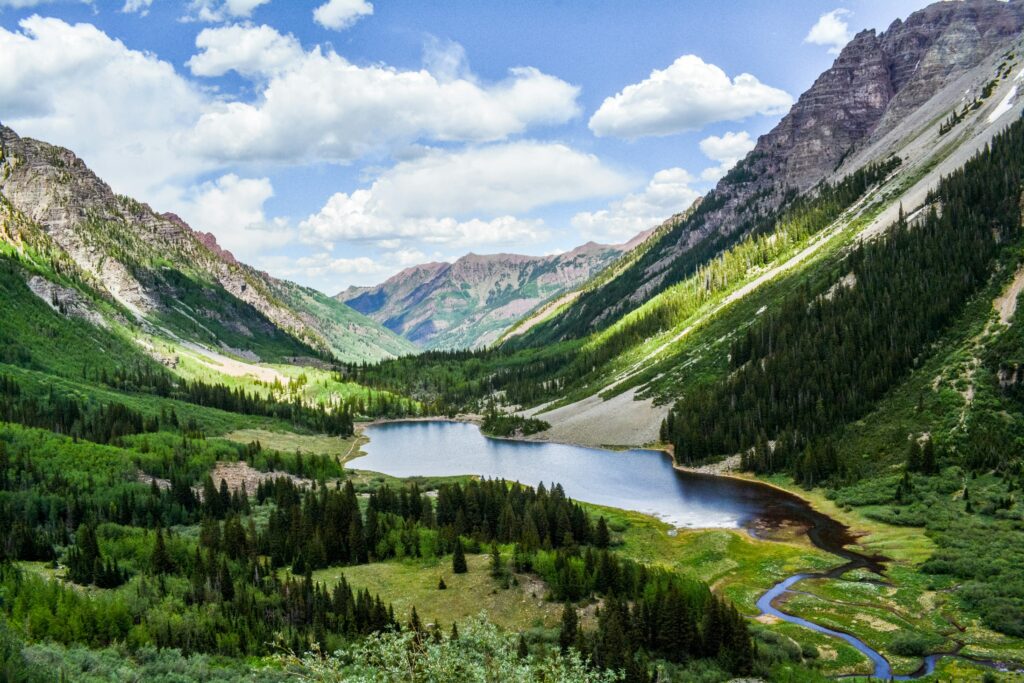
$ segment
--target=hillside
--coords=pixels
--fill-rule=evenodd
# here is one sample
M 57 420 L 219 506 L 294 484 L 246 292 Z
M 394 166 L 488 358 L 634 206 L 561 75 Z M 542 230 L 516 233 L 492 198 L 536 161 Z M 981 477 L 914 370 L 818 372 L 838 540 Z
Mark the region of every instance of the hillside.
M 664 260 L 665 249 L 684 232 L 724 210 L 722 188 L 741 191 L 746 162 L 741 162 L 691 214 L 682 217 L 641 256 L 609 280 L 600 276 L 594 286 L 583 285 L 577 299 L 522 335 L 511 338 L 466 377 L 476 386 L 501 391 L 506 404 L 550 423 L 551 429 L 531 438 L 601 445 L 639 445 L 659 441 L 658 428 L 673 400 L 726 371 L 730 342 L 760 316 L 776 308 L 781 295 L 810 281 L 832 287 L 847 274 L 835 272 L 837 261 L 862 241 L 887 233 L 902 213 L 919 216 L 942 177 L 954 172 L 1021 115 L 1023 98 L 1017 96 L 1021 75 L 1021 31 L 999 40 L 978 37 L 1007 34 L 1020 18 L 1022 3 L 941 3 L 894 25 L 889 32 L 924 26 L 939 13 L 950 33 L 941 40 L 929 32 L 922 38 L 978 47 L 961 66 L 940 71 L 943 85 L 912 109 L 899 96 L 837 171 L 826 170 L 809 192 L 793 194 L 779 209 L 755 211 L 744 235 L 725 237 L 716 232 L 676 259 Z M 631 310 L 623 289 L 633 277 L 644 281 L 645 264 L 660 261 L 686 276 Z M 804 107 L 817 100 L 817 90 L 834 75 L 835 67 L 818 80 L 771 135 L 780 136 Z M 588 334 L 584 322 L 592 305 L 615 292 L 623 297 Z M 422 380 L 432 372 L 433 359 L 403 361 L 407 373 L 420 375 L 420 398 L 433 400 Z M 877 39 L 865 32 L 835 60 L 840 67 L 859 59 L 860 43 Z M 902 83 L 936 77 L 928 59 L 919 61 L 921 72 L 902 73 Z M 958 6 L 988 9 L 960 15 Z M 832 131 L 833 125 L 818 118 L 821 127 Z M 916 55 L 921 41 L 914 40 L 912 50 Z
M 76 300 L 76 308 L 120 324 L 139 325 L 158 334 L 193 342 L 252 360 L 282 360 L 289 357 L 320 356 L 356 361 L 374 360 L 411 351 L 409 344 L 344 305 L 311 290 L 272 277 L 237 261 L 230 253 L 220 248 L 212 235 L 195 232 L 177 216 L 157 213 L 146 205 L 116 194 L 70 151 L 18 136 L 12 129 L 0 126 L 0 238 L 8 254 L 16 253 L 38 267 L 32 291 L 49 296 L 60 277 L 73 286 L 65 293 Z
M 964 2 L 937 3 L 895 22 L 885 32 L 862 31 L 842 50 L 832 67 L 820 75 L 775 128 L 759 138 L 754 149 L 717 184 L 694 214 L 673 229 L 637 263 L 616 278 L 582 296 L 559 317 L 532 330 L 524 344 L 549 342 L 556 339 L 577 338 L 605 327 L 665 289 L 692 275 L 701 264 L 746 236 L 767 232 L 787 206 L 823 181 L 840 178 L 905 146 L 914 132 L 907 124 L 918 127 L 963 105 L 964 91 L 972 88 L 971 97 L 978 97 L 997 71 L 992 56 L 1006 52 L 1024 28 L 1024 1 L 968 0 Z M 928 154 L 928 149 L 906 148 L 906 155 Z
M 643 233 L 626 244 L 618 245 L 585 244 L 566 253 L 544 257 L 504 254 L 485 255 L 469 254 L 451 263 L 428 263 L 406 269 L 379 285 L 371 287 L 351 287 L 336 298 L 420 346 L 429 349 L 481 348 L 490 345 L 513 323 L 530 311 L 549 300 L 557 300 L 561 295 L 590 280 L 613 262 L 645 241 L 650 233 Z

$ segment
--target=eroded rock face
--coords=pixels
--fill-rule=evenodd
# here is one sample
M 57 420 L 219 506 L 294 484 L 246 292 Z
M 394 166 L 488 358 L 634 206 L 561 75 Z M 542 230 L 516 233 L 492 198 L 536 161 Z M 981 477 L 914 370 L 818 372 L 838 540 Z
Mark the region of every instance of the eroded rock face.
M 896 20 L 883 34 L 870 30 L 859 33 L 842 51 L 831 68 L 821 74 L 774 129 L 761 137 L 738 169 L 721 180 L 711 196 L 719 208 L 663 246 L 659 260 L 645 265 L 644 282 L 632 296 L 634 302 L 643 300 L 660 287 L 671 262 L 713 231 L 729 235 L 755 214 L 777 208 L 788 189 L 805 192 L 835 171 L 842 161 L 870 139 L 881 136 L 930 99 L 937 91 L 1019 36 L 1024 28 L 1024 0 L 966 0 L 958 2 L 939 2 L 912 14 L 906 21 Z

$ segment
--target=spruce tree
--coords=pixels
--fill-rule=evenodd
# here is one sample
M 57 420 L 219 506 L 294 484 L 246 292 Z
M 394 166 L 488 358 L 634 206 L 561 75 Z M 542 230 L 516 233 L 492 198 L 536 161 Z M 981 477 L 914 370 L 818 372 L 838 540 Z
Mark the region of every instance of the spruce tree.
M 158 527 L 153 553 L 151 559 L 151 568 L 154 574 L 158 576 L 172 573 L 174 570 L 174 564 L 166 547 L 162 529 Z
M 570 603 L 566 602 L 563 609 L 559 642 L 562 652 L 565 652 L 576 642 L 578 633 L 578 618 L 575 607 Z
M 496 543 L 492 543 L 491 550 L 491 572 L 492 576 L 497 578 L 502 576 L 504 569 L 504 564 L 500 554 L 500 549 Z
M 601 516 L 598 521 L 594 545 L 599 548 L 604 549 L 609 547 L 610 543 L 610 535 L 606 520 L 604 516 Z
M 461 539 L 457 537 L 455 544 L 453 555 L 453 572 L 457 574 L 468 573 L 468 568 Z

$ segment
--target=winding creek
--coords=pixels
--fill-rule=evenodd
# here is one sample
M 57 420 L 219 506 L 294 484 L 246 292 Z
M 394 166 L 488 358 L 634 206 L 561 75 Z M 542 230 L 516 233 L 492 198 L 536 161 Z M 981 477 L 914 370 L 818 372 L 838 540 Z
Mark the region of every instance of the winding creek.
M 861 568 L 880 574 L 882 558 L 865 556 L 847 548 L 855 540 L 844 525 L 814 510 L 805 500 L 773 487 L 737 479 L 677 471 L 663 452 L 650 450 L 609 451 L 563 444 L 493 439 L 483 436 L 475 425 L 455 422 L 425 421 L 368 425 L 364 432 L 370 441 L 362 448 L 367 454 L 349 463 L 350 467 L 398 476 L 446 476 L 471 474 L 531 484 L 560 482 L 568 496 L 582 501 L 650 514 L 680 528 L 743 528 L 753 532 L 786 524 L 803 527 L 815 546 L 848 560 L 845 564 L 824 574 L 795 574 L 776 584 L 756 602 L 762 613 L 846 641 L 874 663 L 874 678 L 906 680 L 932 673 L 941 654 L 926 656 L 920 669 L 909 675 L 893 676 L 891 666 L 884 656 L 856 637 L 786 613 L 774 604 L 801 580 L 814 577 L 837 578 L 849 570 Z

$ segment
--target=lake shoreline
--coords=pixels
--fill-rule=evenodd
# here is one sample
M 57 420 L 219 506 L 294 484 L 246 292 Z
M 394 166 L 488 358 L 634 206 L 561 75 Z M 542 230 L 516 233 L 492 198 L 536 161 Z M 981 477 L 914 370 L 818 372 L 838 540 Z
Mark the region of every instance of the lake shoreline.
M 679 465 L 675 461 L 671 444 L 638 446 L 613 445 L 599 446 L 589 444 L 543 438 L 533 438 L 522 436 L 491 436 L 482 431 L 483 415 L 464 413 L 453 417 L 443 416 L 433 416 L 394 418 L 382 418 L 354 423 L 355 435 L 367 438 L 362 434 L 367 427 L 387 424 L 437 422 L 471 424 L 481 428 L 481 433 L 485 438 L 507 441 L 531 443 L 548 443 L 615 452 L 639 450 L 660 452 L 670 458 L 673 469 L 685 473 L 719 477 L 763 486 L 799 499 L 808 505 L 812 510 L 841 524 L 849 526 L 821 508 L 819 501 L 800 492 L 735 469 L 739 465 L 740 459 L 738 455 L 725 458 L 721 461 L 697 467 Z M 678 527 L 682 529 L 690 529 L 693 527 Z

